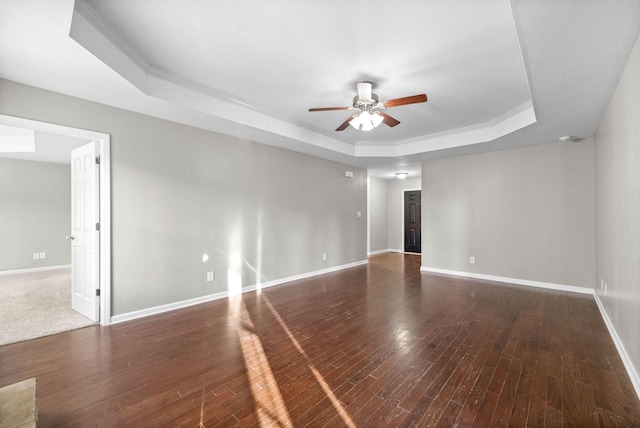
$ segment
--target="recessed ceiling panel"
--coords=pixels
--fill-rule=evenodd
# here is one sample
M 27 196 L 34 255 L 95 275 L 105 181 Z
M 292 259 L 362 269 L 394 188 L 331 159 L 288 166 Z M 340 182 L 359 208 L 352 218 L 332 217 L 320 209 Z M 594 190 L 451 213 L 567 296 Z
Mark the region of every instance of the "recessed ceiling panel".
M 276 1 L 209 2 L 192 0 L 172 2 L 113 0 L 85 0 L 114 38 L 126 45 L 128 51 L 154 72 L 189 87 L 213 94 L 224 95 L 285 121 L 352 144 L 384 144 L 415 139 L 490 122 L 531 101 L 519 45 L 509 3 L 505 0 L 410 1 L 403 2 L 353 1 L 294 2 Z M 352 128 L 336 134 L 335 128 L 349 116 L 349 112 L 307 112 L 310 107 L 349 106 L 355 93 L 355 81 L 373 80 L 375 92 L 383 100 L 427 92 L 429 100 L 426 104 L 397 107 L 390 113 L 402 123 L 393 129 L 383 126 L 365 134 Z

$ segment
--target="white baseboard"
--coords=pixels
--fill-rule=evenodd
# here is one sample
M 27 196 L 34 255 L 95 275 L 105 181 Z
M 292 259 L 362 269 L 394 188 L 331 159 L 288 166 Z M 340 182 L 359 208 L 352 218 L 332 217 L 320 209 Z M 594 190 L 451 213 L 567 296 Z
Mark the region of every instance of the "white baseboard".
M 407 252 L 404 251 L 399 249 L 386 249 L 382 250 L 379 250 L 371 252 L 368 253 L 369 256 L 374 255 L 386 253 L 398 253 L 414 255 L 421 255 L 421 253 Z
M 520 285 L 586 294 L 592 294 L 602 317 L 624 365 L 638 398 L 640 399 L 640 377 L 625 347 L 608 315 L 604 306 L 600 298 L 595 289 L 566 285 L 519 279 L 448 270 L 436 268 L 432 268 L 421 266 L 421 271 L 445 274 L 479 279 L 483 279 Z
M 473 278 L 526 286 L 578 293 L 585 294 L 593 294 L 594 290 L 590 288 L 568 285 L 536 281 L 514 278 L 489 275 L 450 270 L 421 266 L 420 271 L 438 273 Z
M 228 297 L 229 295 L 228 291 L 224 291 L 191 299 L 131 312 L 118 315 L 111 316 L 111 325 L 166 312 L 191 306 L 203 303 Z M 363 260 L 357 262 L 306 273 L 244 287 L 243 286 L 242 293 L 249 292 L 293 281 L 304 279 L 323 274 L 337 271 L 361 265 L 367 264 L 369 260 Z
M 70 269 L 73 265 L 59 265 L 55 266 L 49 266 L 33 268 L 0 271 L 0 276 L 4 275 L 8 275 L 26 273 L 44 271 L 64 269 Z
M 394 252 L 394 250 L 388 249 L 383 249 L 381 250 L 377 250 L 368 252 L 368 256 L 376 255 L 390 252 Z
M 228 292 L 221 292 L 199 297 L 163 305 L 153 307 L 141 310 L 131 312 L 119 315 L 115 315 L 111 317 L 111 325 L 162 313 L 183 308 L 223 298 L 228 296 Z
M 621 358 L 629 376 L 636 393 L 636 397 L 640 399 L 640 377 L 625 347 L 608 315 L 599 295 L 594 291 L 593 295 L 602 317 Z

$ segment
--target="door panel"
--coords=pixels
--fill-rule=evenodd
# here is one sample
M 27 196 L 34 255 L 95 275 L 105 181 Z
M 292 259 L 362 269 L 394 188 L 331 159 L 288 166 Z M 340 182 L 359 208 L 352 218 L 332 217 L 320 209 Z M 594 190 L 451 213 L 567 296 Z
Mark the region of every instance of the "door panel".
M 404 243 L 404 251 L 407 252 L 421 253 L 421 191 L 406 191 L 404 194 L 404 228 L 405 232 Z
M 99 194 L 99 172 L 96 160 L 96 143 L 93 142 L 72 151 L 71 160 L 72 198 L 72 308 L 86 317 L 97 322 L 99 318 L 99 299 L 96 295 L 96 291 L 99 287 L 99 232 L 97 231 Z

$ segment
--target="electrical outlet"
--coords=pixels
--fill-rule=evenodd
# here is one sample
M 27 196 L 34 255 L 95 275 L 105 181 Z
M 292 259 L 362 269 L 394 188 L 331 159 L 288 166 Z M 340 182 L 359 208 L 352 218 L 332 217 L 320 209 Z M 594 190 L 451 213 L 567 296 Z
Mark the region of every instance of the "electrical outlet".
M 35 260 L 39 260 L 40 258 L 40 254 L 38 253 L 33 253 L 33 259 Z
M 362 212 L 361 211 L 357 211 L 357 217 L 362 217 Z
M 210 282 L 215 280 L 215 272 L 211 271 L 209 272 L 207 272 L 207 282 Z
M 604 282 L 604 293 L 606 297 L 608 294 L 608 286 L 606 282 Z
M 322 256 L 323 261 L 326 261 L 327 259 L 327 253 L 323 253 Z
M 39 258 L 42 259 L 46 259 L 46 252 L 40 252 L 39 254 Z
M 472 264 L 476 263 L 475 262 L 475 257 L 471 256 L 470 258 L 469 256 L 469 262 Z

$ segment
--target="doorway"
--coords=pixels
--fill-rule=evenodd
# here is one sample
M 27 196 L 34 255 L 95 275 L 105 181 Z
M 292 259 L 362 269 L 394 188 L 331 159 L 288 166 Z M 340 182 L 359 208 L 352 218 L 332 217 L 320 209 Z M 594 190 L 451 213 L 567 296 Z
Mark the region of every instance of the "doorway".
M 99 254 L 94 271 L 97 279 L 97 284 L 95 293 L 99 310 L 97 316 L 101 325 L 105 326 L 111 324 L 111 254 L 110 205 L 111 201 L 110 182 L 110 138 L 109 134 L 58 125 L 10 116 L 0 115 L 0 124 L 13 127 L 95 141 L 96 149 L 96 154 L 100 159 L 98 199 L 98 211 L 100 239 L 97 249 Z
M 421 253 L 421 190 L 404 191 L 404 252 L 415 253 Z

